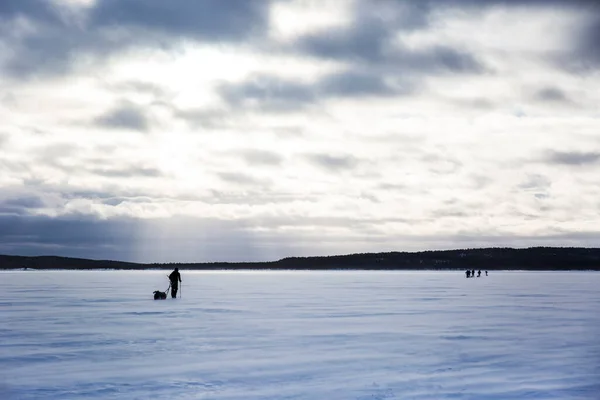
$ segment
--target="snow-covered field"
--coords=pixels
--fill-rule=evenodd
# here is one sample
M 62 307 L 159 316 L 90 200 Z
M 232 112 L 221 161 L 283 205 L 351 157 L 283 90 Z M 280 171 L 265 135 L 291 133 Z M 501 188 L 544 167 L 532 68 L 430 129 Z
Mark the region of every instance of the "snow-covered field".
M 512 399 L 600 399 L 600 272 L 491 272 L 489 277 L 466 279 L 462 272 L 266 272 L 182 272 L 183 297 L 154 302 L 151 292 L 168 288 L 167 271 L 0 271 L 0 399 L 304 399 L 308 400 L 445 399 L 507 400 Z

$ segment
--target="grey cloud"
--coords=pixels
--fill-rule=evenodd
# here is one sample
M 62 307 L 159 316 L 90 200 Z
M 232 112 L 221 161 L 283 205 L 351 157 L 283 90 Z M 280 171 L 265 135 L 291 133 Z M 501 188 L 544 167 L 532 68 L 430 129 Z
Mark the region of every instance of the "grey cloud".
M 13 197 L 9 197 L 3 200 L 0 200 L 0 215 L 4 214 L 21 215 L 27 215 L 31 209 L 35 209 L 44 207 L 45 203 L 40 197 L 33 195 L 27 195 L 25 196 Z
M 111 27 L 126 28 L 139 28 L 143 31 L 155 31 L 162 32 L 170 36 L 191 37 L 204 41 L 245 40 L 250 35 L 261 31 L 267 27 L 268 18 L 269 2 L 260 0 L 204 0 L 200 1 L 174 0 L 167 2 L 160 0 L 101 0 L 91 11 L 89 16 L 90 26 L 100 28 Z
M 0 253 L 15 253 L 23 255 L 43 255 L 47 254 L 79 257 L 106 258 L 114 250 L 114 256 L 128 259 L 126 245 L 131 243 L 136 231 L 131 220 L 117 220 L 103 221 L 88 217 L 76 216 L 57 218 L 30 216 L 0 216 Z
M 275 76 L 261 75 L 256 76 L 244 82 L 225 84 L 220 87 L 219 91 L 224 100 L 233 107 L 244 108 L 254 107 L 265 110 L 280 111 L 296 111 L 316 103 L 317 101 L 332 98 L 343 98 L 379 96 L 402 96 L 411 93 L 415 90 L 414 83 L 393 79 L 388 82 L 384 75 L 356 70 L 347 70 L 327 75 L 312 83 L 301 83 L 280 78 Z
M 372 74 L 350 71 L 344 73 L 334 74 L 325 77 L 319 84 L 319 91 L 326 95 L 333 96 L 349 97 L 375 95 L 382 96 L 399 94 L 401 91 L 409 92 L 409 85 L 405 85 L 404 89 L 399 88 L 395 89 L 384 81 L 383 77 Z
M 268 183 L 264 180 L 262 180 L 248 174 L 237 172 L 221 172 L 217 174 L 222 180 L 230 183 L 246 185 L 255 185 L 257 184 L 262 185 Z
M 44 159 L 55 159 L 70 156 L 77 153 L 80 147 L 74 144 L 68 143 L 54 143 L 54 144 L 43 146 L 39 146 L 35 151 Z
M 444 46 L 436 46 L 419 49 L 410 49 L 393 43 L 396 30 L 383 28 L 378 20 L 366 24 L 360 23 L 352 26 L 314 34 L 308 35 L 299 39 L 293 46 L 306 54 L 321 58 L 329 59 L 344 60 L 371 66 L 376 65 L 389 73 L 395 72 L 398 76 L 408 72 L 412 74 L 435 73 L 481 73 L 487 69 L 472 55 L 464 51 Z
M 283 159 L 281 156 L 273 152 L 261 150 L 248 149 L 242 152 L 242 156 L 248 164 L 253 165 L 269 165 L 273 166 L 282 164 Z
M 4 19 L 4 20 L 16 17 L 26 17 L 44 20 L 58 20 L 58 15 L 53 8 L 50 2 L 42 0 L 3 0 L 0 4 L 0 19 Z
M 128 168 L 97 168 L 89 169 L 88 171 L 94 174 L 107 177 L 158 177 L 163 176 L 163 172 L 158 169 L 149 167 L 130 167 Z
M 149 121 L 143 109 L 133 104 L 125 103 L 106 113 L 95 118 L 94 122 L 97 126 L 112 129 L 126 129 L 144 132 L 148 130 L 150 125 Z
M 580 70 L 596 70 L 600 63 L 600 17 L 600 8 L 597 0 L 463 0 L 426 0 L 420 1 L 398 0 L 394 1 L 378 0 L 363 0 L 357 2 L 354 11 L 353 20 L 349 26 L 325 30 L 300 37 L 291 47 L 291 51 L 297 51 L 319 58 L 342 60 L 355 64 L 375 66 L 380 69 L 395 70 L 400 74 L 447 73 L 478 73 L 487 72 L 488 68 L 479 61 L 476 55 L 470 54 L 463 49 L 438 46 L 427 48 L 412 49 L 398 45 L 396 38 L 399 33 L 430 28 L 436 19 L 430 18 L 433 13 L 443 14 L 444 12 L 463 11 L 477 12 L 487 10 L 491 7 L 519 7 L 523 6 L 545 8 L 550 8 L 559 12 L 571 9 L 583 11 L 589 16 L 572 29 L 570 50 L 557 56 L 560 63 L 570 69 Z
M 5 205 L 9 205 L 18 206 L 26 208 L 39 208 L 44 206 L 42 199 L 37 196 L 25 196 L 27 197 L 11 198 L 6 199 L 2 203 Z
M 551 186 L 552 182 L 545 176 L 538 174 L 532 174 L 534 175 L 529 175 L 526 179 L 517 186 L 519 189 L 526 190 L 535 190 L 533 191 L 542 190 L 546 190 Z
M 294 47 L 314 56 L 330 59 L 335 59 L 358 60 L 372 62 L 380 61 L 385 58 L 386 52 L 386 40 L 390 34 L 388 29 L 375 21 L 366 21 L 363 23 L 356 23 L 350 27 L 338 28 L 304 36 L 294 43 Z
M 534 94 L 534 98 L 541 101 L 552 102 L 570 102 L 568 96 L 561 89 L 554 87 L 546 87 L 539 90 Z
M 259 75 L 249 80 L 238 84 L 228 84 L 222 85 L 219 89 L 220 94 L 229 104 L 239 107 L 248 107 L 257 106 L 261 108 L 281 111 L 300 108 L 309 103 L 313 102 L 316 99 L 314 89 L 309 85 L 281 79 L 273 76 Z
M 210 195 L 195 199 L 207 204 L 234 204 L 257 205 L 261 205 L 277 203 L 279 204 L 297 201 L 316 203 L 318 200 L 317 196 L 312 194 L 305 194 L 273 192 L 260 187 L 260 190 L 245 190 L 241 193 L 228 191 L 224 192 L 212 189 Z
M 269 7 L 274 0 L 206 0 L 198 1 L 176 0 L 167 2 L 160 0 L 99 0 L 87 9 L 83 18 L 65 18 L 63 6 L 43 0 L 3 0 L 0 4 L 0 32 L 12 55 L 4 66 L 4 71 L 21 78 L 51 73 L 68 73 L 75 64 L 83 63 L 83 68 L 91 68 L 118 52 L 135 47 L 150 47 L 171 49 L 188 39 L 203 42 L 250 42 L 266 45 L 266 33 L 269 28 Z M 486 70 L 475 56 L 458 48 L 436 47 L 414 50 L 394 45 L 394 37 L 398 32 L 424 29 L 432 23 L 430 16 L 433 10 L 470 8 L 476 10 L 491 6 L 527 5 L 558 8 L 589 7 L 590 15 L 598 14 L 597 1 L 525 0 L 520 1 L 502 0 L 477 1 L 473 0 L 434 0 L 412 1 L 363 0 L 356 2 L 352 24 L 349 28 L 330 29 L 320 33 L 305 36 L 284 51 L 301 52 L 318 57 L 371 65 L 384 65 L 389 70 L 423 72 L 477 73 Z M 600 34 L 599 18 L 590 18 L 590 22 L 574 40 L 571 61 L 581 66 L 597 67 L 600 57 L 597 44 Z M 13 33 L 12 24 L 17 18 L 25 18 L 35 29 L 20 36 Z
M 311 154 L 306 156 L 306 159 L 313 164 L 317 166 L 325 169 L 331 171 L 339 171 L 344 170 L 353 169 L 359 164 L 359 160 L 353 156 L 349 155 L 339 155 L 339 156 L 327 154 Z
M 137 203 L 139 204 L 152 203 L 156 201 L 148 197 L 110 197 L 102 200 L 102 204 L 113 206 L 117 206 L 125 202 L 130 203 Z
M 400 192 L 405 190 L 409 187 L 403 184 L 389 183 L 382 183 L 377 185 L 377 189 L 381 189 L 381 190 L 394 192 L 396 191 L 400 191 Z
M 428 165 L 428 170 L 433 173 L 438 174 L 449 174 L 454 173 L 460 169 L 464 164 L 458 160 L 443 155 L 435 154 L 426 154 L 420 158 Z
M 40 0 L 3 0 L 0 9 L 0 19 L 4 26 L 5 45 L 10 48 L 13 55 L 4 66 L 5 71 L 20 79 L 45 74 L 63 74 L 69 72 L 73 65 L 83 61 L 89 67 L 126 48 L 151 46 L 169 49 L 177 45 L 186 38 L 204 42 L 245 41 L 255 35 L 259 35 L 267 29 L 269 2 L 256 0 L 233 0 L 225 2 L 220 0 L 209 0 L 195 1 L 177 0 L 166 2 L 159 0 L 104 0 L 95 2 L 87 11 L 85 17 L 76 21 L 63 17 L 61 6 Z M 17 18 L 25 18 L 36 28 L 24 36 L 13 36 L 10 26 Z
M 120 218 L 98 219 L 90 216 L 74 215 L 53 218 L 42 216 L 20 216 L 0 215 L 0 254 L 15 254 L 31 256 L 47 255 L 144 262 L 263 261 L 281 258 L 290 254 L 290 247 L 294 246 L 292 241 L 281 234 L 266 236 L 252 231 L 252 224 L 248 221 L 230 221 L 207 218 L 174 217 L 166 219 L 146 219 Z M 270 242 L 272 247 L 265 248 L 264 241 Z
M 593 2 L 586 8 L 587 14 L 586 20 L 582 21 L 576 26 L 572 28 L 572 33 L 570 36 L 571 44 L 570 49 L 557 55 L 555 58 L 560 66 L 577 73 L 597 71 L 600 67 L 600 49 L 598 45 L 600 41 L 600 4 L 597 2 Z
M 580 152 L 574 151 L 568 152 L 552 151 L 548 151 L 543 160 L 548 163 L 553 164 L 575 166 L 580 166 L 599 163 L 600 159 L 600 152 Z
M 174 116 L 184 121 L 192 127 L 197 127 L 210 128 L 226 126 L 230 123 L 231 116 L 227 111 L 211 109 L 173 109 Z M 235 115 L 239 118 L 239 113 Z
M 109 88 L 113 90 L 121 91 L 125 91 L 139 93 L 146 93 L 158 98 L 164 97 L 166 94 L 165 88 L 150 82 L 140 81 L 130 81 L 126 82 L 122 82 L 114 85 L 110 85 Z

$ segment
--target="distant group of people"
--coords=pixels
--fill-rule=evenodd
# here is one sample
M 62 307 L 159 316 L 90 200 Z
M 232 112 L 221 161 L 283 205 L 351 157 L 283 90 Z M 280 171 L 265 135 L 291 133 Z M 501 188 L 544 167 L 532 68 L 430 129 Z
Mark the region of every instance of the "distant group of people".
M 466 274 L 466 278 L 470 278 L 475 277 L 475 270 L 468 270 L 464 273 Z M 480 277 L 482 272 L 483 271 L 479 270 L 477 272 L 477 277 Z M 488 271 L 485 271 L 485 276 L 488 276 Z

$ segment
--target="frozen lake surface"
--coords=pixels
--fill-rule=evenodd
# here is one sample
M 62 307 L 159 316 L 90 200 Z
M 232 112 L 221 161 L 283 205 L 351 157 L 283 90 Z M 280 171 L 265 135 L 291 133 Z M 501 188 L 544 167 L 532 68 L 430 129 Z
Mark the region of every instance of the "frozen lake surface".
M 3 271 L 0 280 L 0 399 L 222 399 L 303 399 L 307 400 L 446 399 L 508 400 L 513 399 L 600 399 L 600 272 L 491 272 L 489 277 L 466 279 L 461 272 L 382 272 L 360 271 L 320 272 L 182 272 L 183 288 L 182 298 L 154 302 L 151 292 L 168 288 L 167 271 Z

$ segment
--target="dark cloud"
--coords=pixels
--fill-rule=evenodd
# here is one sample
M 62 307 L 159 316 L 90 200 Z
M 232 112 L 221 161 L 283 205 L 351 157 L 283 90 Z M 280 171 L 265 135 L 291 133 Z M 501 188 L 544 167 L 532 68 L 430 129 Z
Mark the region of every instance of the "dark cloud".
M 556 57 L 560 66 L 565 68 L 570 71 L 579 73 L 584 72 L 592 72 L 597 71 L 600 67 L 600 49 L 598 45 L 600 42 L 600 3 L 596 2 L 591 2 L 583 9 L 586 11 L 587 17 L 572 28 L 571 36 L 567 38 L 571 41 L 570 48 L 566 51 L 561 53 Z
M 394 42 L 398 30 L 384 27 L 380 21 L 374 21 L 358 22 L 350 27 L 338 28 L 301 37 L 297 42 L 293 44 L 293 48 L 311 56 L 328 59 L 341 60 L 369 66 L 375 66 L 388 74 L 394 73 L 401 76 L 407 73 L 415 74 L 432 73 L 480 73 L 487 70 L 475 56 L 463 50 L 444 46 L 432 46 L 427 48 L 411 49 Z
M 353 14 L 353 21 L 347 26 L 339 27 L 305 35 L 292 44 L 290 50 L 297 51 L 314 57 L 349 62 L 347 63 L 375 66 L 379 69 L 394 70 L 399 74 L 470 73 L 488 72 L 488 68 L 474 55 L 458 47 L 437 46 L 416 48 L 405 47 L 398 40 L 398 36 L 408 32 L 428 29 L 439 20 L 438 16 L 457 11 L 480 12 L 488 10 L 492 7 L 532 7 L 552 9 L 557 12 L 568 10 L 584 11 L 586 15 L 572 31 L 567 33 L 570 50 L 558 55 L 559 62 L 570 69 L 580 70 L 596 70 L 600 64 L 600 11 L 600 3 L 596 0 L 436 0 L 411 1 L 407 0 L 365 0 L 357 2 Z M 435 14 L 436 18 L 430 18 Z
M 541 101 L 550 102 L 558 102 L 565 103 L 570 101 L 567 95 L 561 89 L 554 87 L 546 87 L 541 89 L 534 93 L 534 98 Z
M 143 109 L 133 104 L 125 103 L 99 116 L 93 122 L 100 127 L 114 129 L 125 129 L 145 132 L 149 129 L 150 125 L 149 121 Z
M 313 164 L 321 168 L 325 169 L 329 171 L 335 171 L 335 172 L 343 170 L 353 169 L 357 167 L 359 163 L 359 160 L 353 156 L 349 155 L 339 155 L 339 156 L 327 154 L 311 154 L 306 156 L 306 159 Z
M 566 165 L 573 166 L 580 166 L 599 163 L 600 159 L 600 152 L 580 152 L 574 151 L 568 152 L 554 151 L 550 151 L 545 154 L 544 161 L 550 164 Z
M 385 82 L 382 76 L 366 73 L 349 71 L 344 73 L 334 74 L 327 76 L 319 82 L 319 92 L 326 96 L 353 97 L 357 97 L 373 95 L 382 96 L 390 96 L 399 94 L 403 91 L 407 93 L 411 91 L 407 83 L 403 89 L 401 86 L 395 88 Z
M 40 197 L 32 195 L 27 195 L 25 196 L 13 197 L 9 197 L 3 200 L 0 200 L 0 214 L 25 215 L 29 213 L 31 209 L 36 209 L 44 207 L 45 205 L 44 201 Z
M 95 28 L 115 27 L 121 29 L 136 29 L 141 34 L 145 31 L 165 33 L 170 38 L 176 37 L 193 38 L 203 41 L 245 40 L 251 35 L 266 29 L 268 20 L 269 2 L 260 0 L 203 0 L 199 1 L 173 0 L 167 2 L 160 0 L 102 0 L 92 9 L 89 15 L 90 27 Z
M 176 0 L 166 2 L 159 0 L 104 0 L 95 2 L 86 12 L 83 18 L 65 18 L 61 6 L 42 0 L 2 0 L 0 7 L 0 21 L 5 28 L 0 28 L 12 55 L 4 66 L 4 70 L 13 76 L 20 79 L 47 74 L 63 74 L 69 72 L 75 64 L 82 63 L 88 67 L 94 67 L 97 63 L 105 61 L 111 54 L 134 47 L 156 47 L 164 49 L 172 48 L 187 39 L 205 42 L 246 41 L 255 35 L 259 35 L 267 29 L 270 2 L 259 0 L 233 0 L 225 2 L 218 0 L 206 0 L 198 1 Z M 18 36 L 13 35 L 12 23 L 18 18 L 25 18 L 35 29 L 26 34 Z
M 92 217 L 76 216 L 57 218 L 30 216 L 0 216 L 0 251 L 4 253 L 14 253 L 24 255 L 55 255 L 89 257 L 107 256 L 111 248 L 115 249 L 115 258 L 119 257 L 128 258 L 127 251 L 123 246 L 132 241 L 129 237 L 136 233 L 135 221 L 126 219 L 106 221 L 97 220 Z
M 167 2 L 160 0 L 98 0 L 88 7 L 80 7 L 80 17 L 74 19 L 65 9 L 72 6 L 62 5 L 45 0 L 2 0 L 0 4 L 0 32 L 10 53 L 3 70 L 18 78 L 23 78 L 51 73 L 68 73 L 75 64 L 85 68 L 92 68 L 120 51 L 137 47 L 172 49 L 187 40 L 209 43 L 238 42 L 267 44 L 266 33 L 269 28 L 269 9 L 274 0 L 204 0 L 198 1 L 176 0 Z M 398 0 L 364 0 L 355 2 L 353 21 L 349 27 L 332 29 L 304 36 L 284 51 L 299 52 L 317 57 L 370 65 L 377 65 L 401 74 L 411 71 L 423 73 L 477 73 L 486 70 L 476 56 L 462 49 L 439 46 L 415 49 L 403 46 L 396 40 L 398 33 L 428 28 L 433 22 L 432 13 L 452 9 L 480 10 L 493 6 L 509 7 L 522 5 L 548 7 L 555 9 L 585 7 L 591 16 L 600 14 L 596 0 L 518 0 L 426 0 L 420 1 Z M 591 17 L 574 36 L 569 62 L 582 68 L 596 68 L 600 60 L 600 52 L 597 45 L 600 35 L 600 18 Z M 25 20 L 35 29 L 17 34 L 14 25 L 17 19 Z
M 261 239 L 257 233 L 252 232 L 247 221 L 229 221 L 207 218 L 174 217 L 167 219 L 137 219 L 133 218 L 99 219 L 91 216 L 71 215 L 53 218 L 42 216 L 22 216 L 0 215 L 0 254 L 12 254 L 32 256 L 47 255 L 145 262 L 257 261 L 267 261 L 284 257 L 289 254 L 288 250 L 291 245 L 280 235 L 269 238 L 274 245 L 271 250 L 257 244 Z
M 49 1 L 41 0 L 3 0 L 0 4 L 0 19 L 4 19 L 4 20 L 16 17 L 27 17 L 35 19 L 50 20 L 58 19 L 58 16 L 55 10 L 52 6 Z

